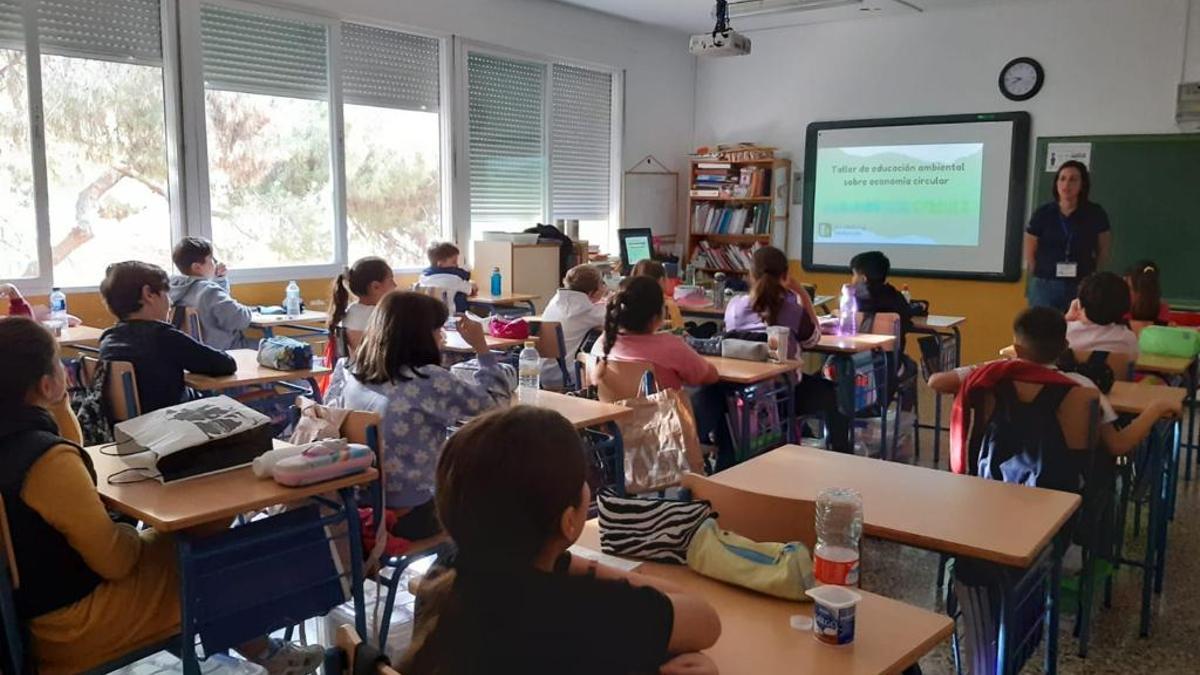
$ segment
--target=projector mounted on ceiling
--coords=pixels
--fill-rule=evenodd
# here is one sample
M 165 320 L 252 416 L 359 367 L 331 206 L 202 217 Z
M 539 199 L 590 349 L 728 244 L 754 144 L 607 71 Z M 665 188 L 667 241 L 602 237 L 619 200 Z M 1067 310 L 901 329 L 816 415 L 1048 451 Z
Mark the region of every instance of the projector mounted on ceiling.
M 698 56 L 738 56 L 751 54 L 751 42 L 749 38 L 732 30 L 729 25 L 728 18 L 728 0 L 717 0 L 714 14 L 716 21 L 713 31 L 709 33 L 694 35 L 690 38 L 689 50 L 691 54 Z

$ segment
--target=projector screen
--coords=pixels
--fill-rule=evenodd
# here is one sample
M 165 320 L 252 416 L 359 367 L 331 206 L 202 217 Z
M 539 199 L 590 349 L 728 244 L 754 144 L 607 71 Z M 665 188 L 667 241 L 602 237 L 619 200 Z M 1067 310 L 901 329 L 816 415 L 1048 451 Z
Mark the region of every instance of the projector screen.
M 803 263 L 806 270 L 844 271 L 855 254 L 870 250 L 882 250 L 891 260 L 893 272 L 905 275 L 1016 280 L 1019 276 L 1021 232 L 1023 228 L 1029 141 L 1029 115 L 1022 112 L 812 123 L 807 131 L 803 220 Z

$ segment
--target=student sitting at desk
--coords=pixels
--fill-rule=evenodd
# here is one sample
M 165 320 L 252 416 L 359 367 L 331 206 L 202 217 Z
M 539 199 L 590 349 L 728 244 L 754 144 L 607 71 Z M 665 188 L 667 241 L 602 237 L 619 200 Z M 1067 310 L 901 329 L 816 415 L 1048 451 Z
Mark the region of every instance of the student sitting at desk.
M 443 327 L 448 318 L 448 309 L 438 299 L 417 293 L 392 291 L 376 306 L 353 363 L 340 362 L 328 395 L 332 406 L 381 414 L 384 455 L 383 466 L 387 506 L 400 516 L 391 533 L 411 541 L 431 537 L 440 531 L 433 504 L 434 466 L 447 429 L 494 406 L 507 403 L 510 397 L 509 383 L 494 354 L 489 351 L 481 324 L 464 317 L 457 322 L 460 335 L 475 349 L 480 367 L 473 375 L 474 382 L 466 382 L 441 366 L 441 349 L 444 343 Z
M 399 670 L 407 675 L 446 673 L 469 675 L 501 672 L 598 674 L 605 673 L 647 673 L 716 675 L 715 665 L 698 651 L 714 645 L 721 631 L 719 616 L 706 600 L 661 579 L 607 567 L 567 552 L 584 530 L 590 501 L 585 454 L 578 431 L 558 413 L 524 405 L 483 415 L 466 425 L 447 441 L 437 466 L 437 512 L 458 549 L 449 569 L 435 567 L 421 584 L 413 642 Z
M 352 353 L 359 344 L 372 312 L 379 301 L 385 294 L 396 288 L 392 266 L 385 260 L 378 257 L 366 257 L 356 261 L 334 279 L 330 304 L 331 310 L 327 326 L 331 334 L 340 327 L 345 329 L 347 345 Z M 351 292 L 356 297 L 355 303 L 348 303 Z
M 130 525 L 113 522 L 96 491 L 97 476 L 88 455 L 78 445 L 83 434 L 67 403 L 66 377 L 54 338 L 41 326 L 25 318 L 5 318 L 0 323 L 0 406 L 6 412 L 0 420 L 0 486 L 19 583 L 14 595 L 18 613 L 32 635 L 32 651 L 41 675 L 78 673 L 175 635 L 180 629 L 179 583 L 174 541 L 150 529 L 139 532 Z M 242 654 L 266 667 L 269 674 L 301 675 L 314 672 L 322 662 L 323 649 L 260 639 L 237 648 Z
M 146 413 L 183 402 L 194 397 L 185 385 L 184 371 L 204 375 L 230 375 L 236 371 L 236 361 L 226 353 L 204 345 L 167 323 L 171 305 L 168 295 L 168 277 L 164 270 L 156 266 L 135 261 L 110 264 L 100 287 L 100 293 L 106 305 L 119 322 L 102 333 L 100 344 L 100 357 L 105 361 L 127 361 L 134 367 L 141 412 Z
M 666 271 L 662 263 L 651 259 L 645 259 L 635 264 L 631 272 L 630 277 L 645 276 L 653 278 L 658 282 L 664 293 L 664 327 L 669 330 L 680 330 L 684 328 L 684 322 L 681 311 L 678 305 L 668 293 Z
M 231 294 L 225 265 L 215 261 L 212 243 L 202 237 L 184 237 L 173 249 L 172 260 L 181 274 L 170 278 L 170 297 L 172 305 L 193 308 L 197 311 L 205 344 L 223 350 L 257 347 L 257 340 L 245 336 L 243 332 L 251 326 L 252 308 L 237 301 Z
M 423 271 L 419 279 L 419 285 L 423 287 L 440 288 L 453 292 L 455 313 L 460 314 L 468 310 L 468 298 L 477 294 L 477 285 L 470 280 L 470 272 L 459 266 L 460 249 L 451 242 L 439 242 L 429 247 L 427 253 L 430 266 Z
M 1067 327 L 1065 319 L 1057 310 L 1042 305 L 1021 310 L 1013 323 L 1013 343 L 1018 359 L 964 367 L 930 376 L 929 385 L 938 392 L 957 395 L 955 402 L 955 420 L 952 424 L 951 439 L 959 447 L 952 451 L 951 462 L 956 471 L 965 470 L 965 445 L 959 442 L 961 429 L 955 429 L 962 408 L 975 387 L 987 388 L 1004 379 L 1039 384 L 1061 384 L 1096 388 L 1095 382 L 1080 373 L 1060 373 L 1054 364 L 1068 347 L 1066 339 Z M 1136 447 L 1149 433 L 1156 422 L 1172 411 L 1171 405 L 1162 401 L 1154 401 L 1128 425 L 1119 430 L 1114 424 L 1118 417 L 1107 397 L 1102 392 L 1099 398 L 1101 414 L 1100 445 L 1113 455 L 1126 454 Z
M 1160 273 L 1158 266 L 1152 260 L 1139 260 L 1126 270 L 1125 280 L 1130 289 L 1131 309 L 1126 318 L 1136 322 L 1151 323 L 1164 326 L 1170 323 L 1170 306 L 1162 300 Z
M 1130 296 L 1128 287 L 1122 278 L 1111 272 L 1097 272 L 1085 278 L 1079 286 L 1079 297 L 1073 301 L 1067 315 L 1067 340 L 1071 349 L 1085 351 L 1102 351 L 1125 354 L 1136 360 L 1139 352 L 1138 337 L 1123 319 L 1130 312 Z
M 646 362 L 654 366 L 656 384 L 661 389 L 678 389 L 686 385 L 701 385 L 716 383 L 719 379 L 717 368 L 703 358 L 678 336 L 660 331 L 663 325 L 663 292 L 658 282 L 650 276 L 629 277 L 623 288 L 612 296 L 608 303 L 603 335 L 593 346 L 592 355 L 601 358 L 596 371 L 601 377 L 607 360 Z
M 789 277 L 788 262 L 785 254 L 778 248 L 767 246 L 758 249 L 753 255 L 751 275 L 753 284 L 749 294 L 735 297 L 726 308 L 724 322 L 727 331 L 765 331 L 767 326 L 783 326 L 789 328 L 793 345 L 791 352 L 798 361 L 802 348 L 811 348 L 819 342 L 821 336 L 819 322 L 807 291 Z M 835 384 L 816 374 L 801 377 L 795 391 L 796 410 L 800 413 L 822 413 L 827 427 L 830 449 L 840 452 L 850 452 L 852 447 L 850 442 L 851 420 L 838 409 Z
M 564 336 L 565 356 L 572 361 L 580 349 L 584 339 L 590 331 L 601 329 L 604 324 L 606 308 L 603 300 L 607 290 L 599 270 L 591 265 L 579 265 L 568 270 L 563 280 L 563 288 L 559 289 L 548 303 L 542 315 L 542 320 L 560 323 Z M 557 363 L 547 359 L 543 365 L 541 380 L 543 388 L 560 383 L 562 375 Z

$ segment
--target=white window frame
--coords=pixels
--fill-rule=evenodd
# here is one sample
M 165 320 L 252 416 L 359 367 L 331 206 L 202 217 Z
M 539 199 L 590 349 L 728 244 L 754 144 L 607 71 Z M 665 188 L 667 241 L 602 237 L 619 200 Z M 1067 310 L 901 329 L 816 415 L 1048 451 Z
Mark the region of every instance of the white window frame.
M 189 216 L 194 213 L 198 218 L 188 220 L 187 234 L 212 238 L 207 141 L 207 126 L 201 33 L 201 4 L 215 6 L 289 20 L 321 25 L 326 28 L 327 50 L 327 76 L 329 116 L 330 170 L 334 245 L 332 261 L 323 264 L 229 269 L 229 277 L 232 282 L 246 283 L 334 277 L 346 264 L 345 186 L 340 69 L 340 19 L 315 13 L 298 11 L 239 0 L 181 0 L 180 14 L 181 60 L 184 65 L 182 95 L 183 124 L 193 141 L 184 145 L 188 194 Z M 220 252 L 221 242 L 214 242 L 214 247 Z
M 553 93 L 552 65 L 557 64 L 578 67 L 611 74 L 612 80 L 612 109 L 610 131 L 610 192 L 609 225 L 607 241 L 598 243 L 606 250 L 611 250 L 620 220 L 624 123 L 624 70 L 613 66 L 520 51 L 473 40 L 456 38 L 454 49 L 455 60 L 454 143 L 455 147 L 454 206 L 455 239 L 469 261 L 471 257 L 472 229 L 471 217 L 470 154 L 468 55 L 474 53 L 538 63 L 544 67 L 545 79 L 542 126 L 543 134 L 542 157 L 545 169 L 543 176 L 541 222 L 548 223 L 552 209 L 552 170 L 551 163 L 553 140 L 551 132 Z
M 437 40 L 439 52 L 439 200 L 440 237 L 453 241 L 455 234 L 453 226 L 454 190 L 454 172 L 455 168 L 453 132 L 453 106 L 456 98 L 453 94 L 454 70 L 453 46 L 455 38 L 449 34 L 425 30 L 406 25 L 352 16 L 343 16 L 338 19 L 340 23 L 349 23 L 418 36 Z M 394 266 L 393 271 L 399 274 L 417 274 L 424 270 L 426 266 Z M 343 227 L 345 234 L 344 238 L 348 249 L 348 229 Z M 342 153 L 344 158 L 344 127 L 343 123 Z M 344 259 L 341 264 L 348 265 L 351 261 Z M 336 46 L 340 55 L 341 43 Z

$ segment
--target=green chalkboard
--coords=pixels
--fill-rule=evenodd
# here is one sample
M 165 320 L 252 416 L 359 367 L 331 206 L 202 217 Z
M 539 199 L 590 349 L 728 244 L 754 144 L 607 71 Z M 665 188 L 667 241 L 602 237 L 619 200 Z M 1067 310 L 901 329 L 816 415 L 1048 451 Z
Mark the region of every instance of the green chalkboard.
M 1149 258 L 1161 267 L 1164 297 L 1174 307 L 1200 308 L 1200 134 L 1088 136 L 1038 138 L 1035 156 L 1034 207 L 1052 200 L 1053 174 L 1046 172 L 1048 143 L 1090 143 L 1091 200 L 1101 205 L 1108 213 L 1113 229 L 1113 256 L 1107 268 L 1120 274 L 1137 259 Z

